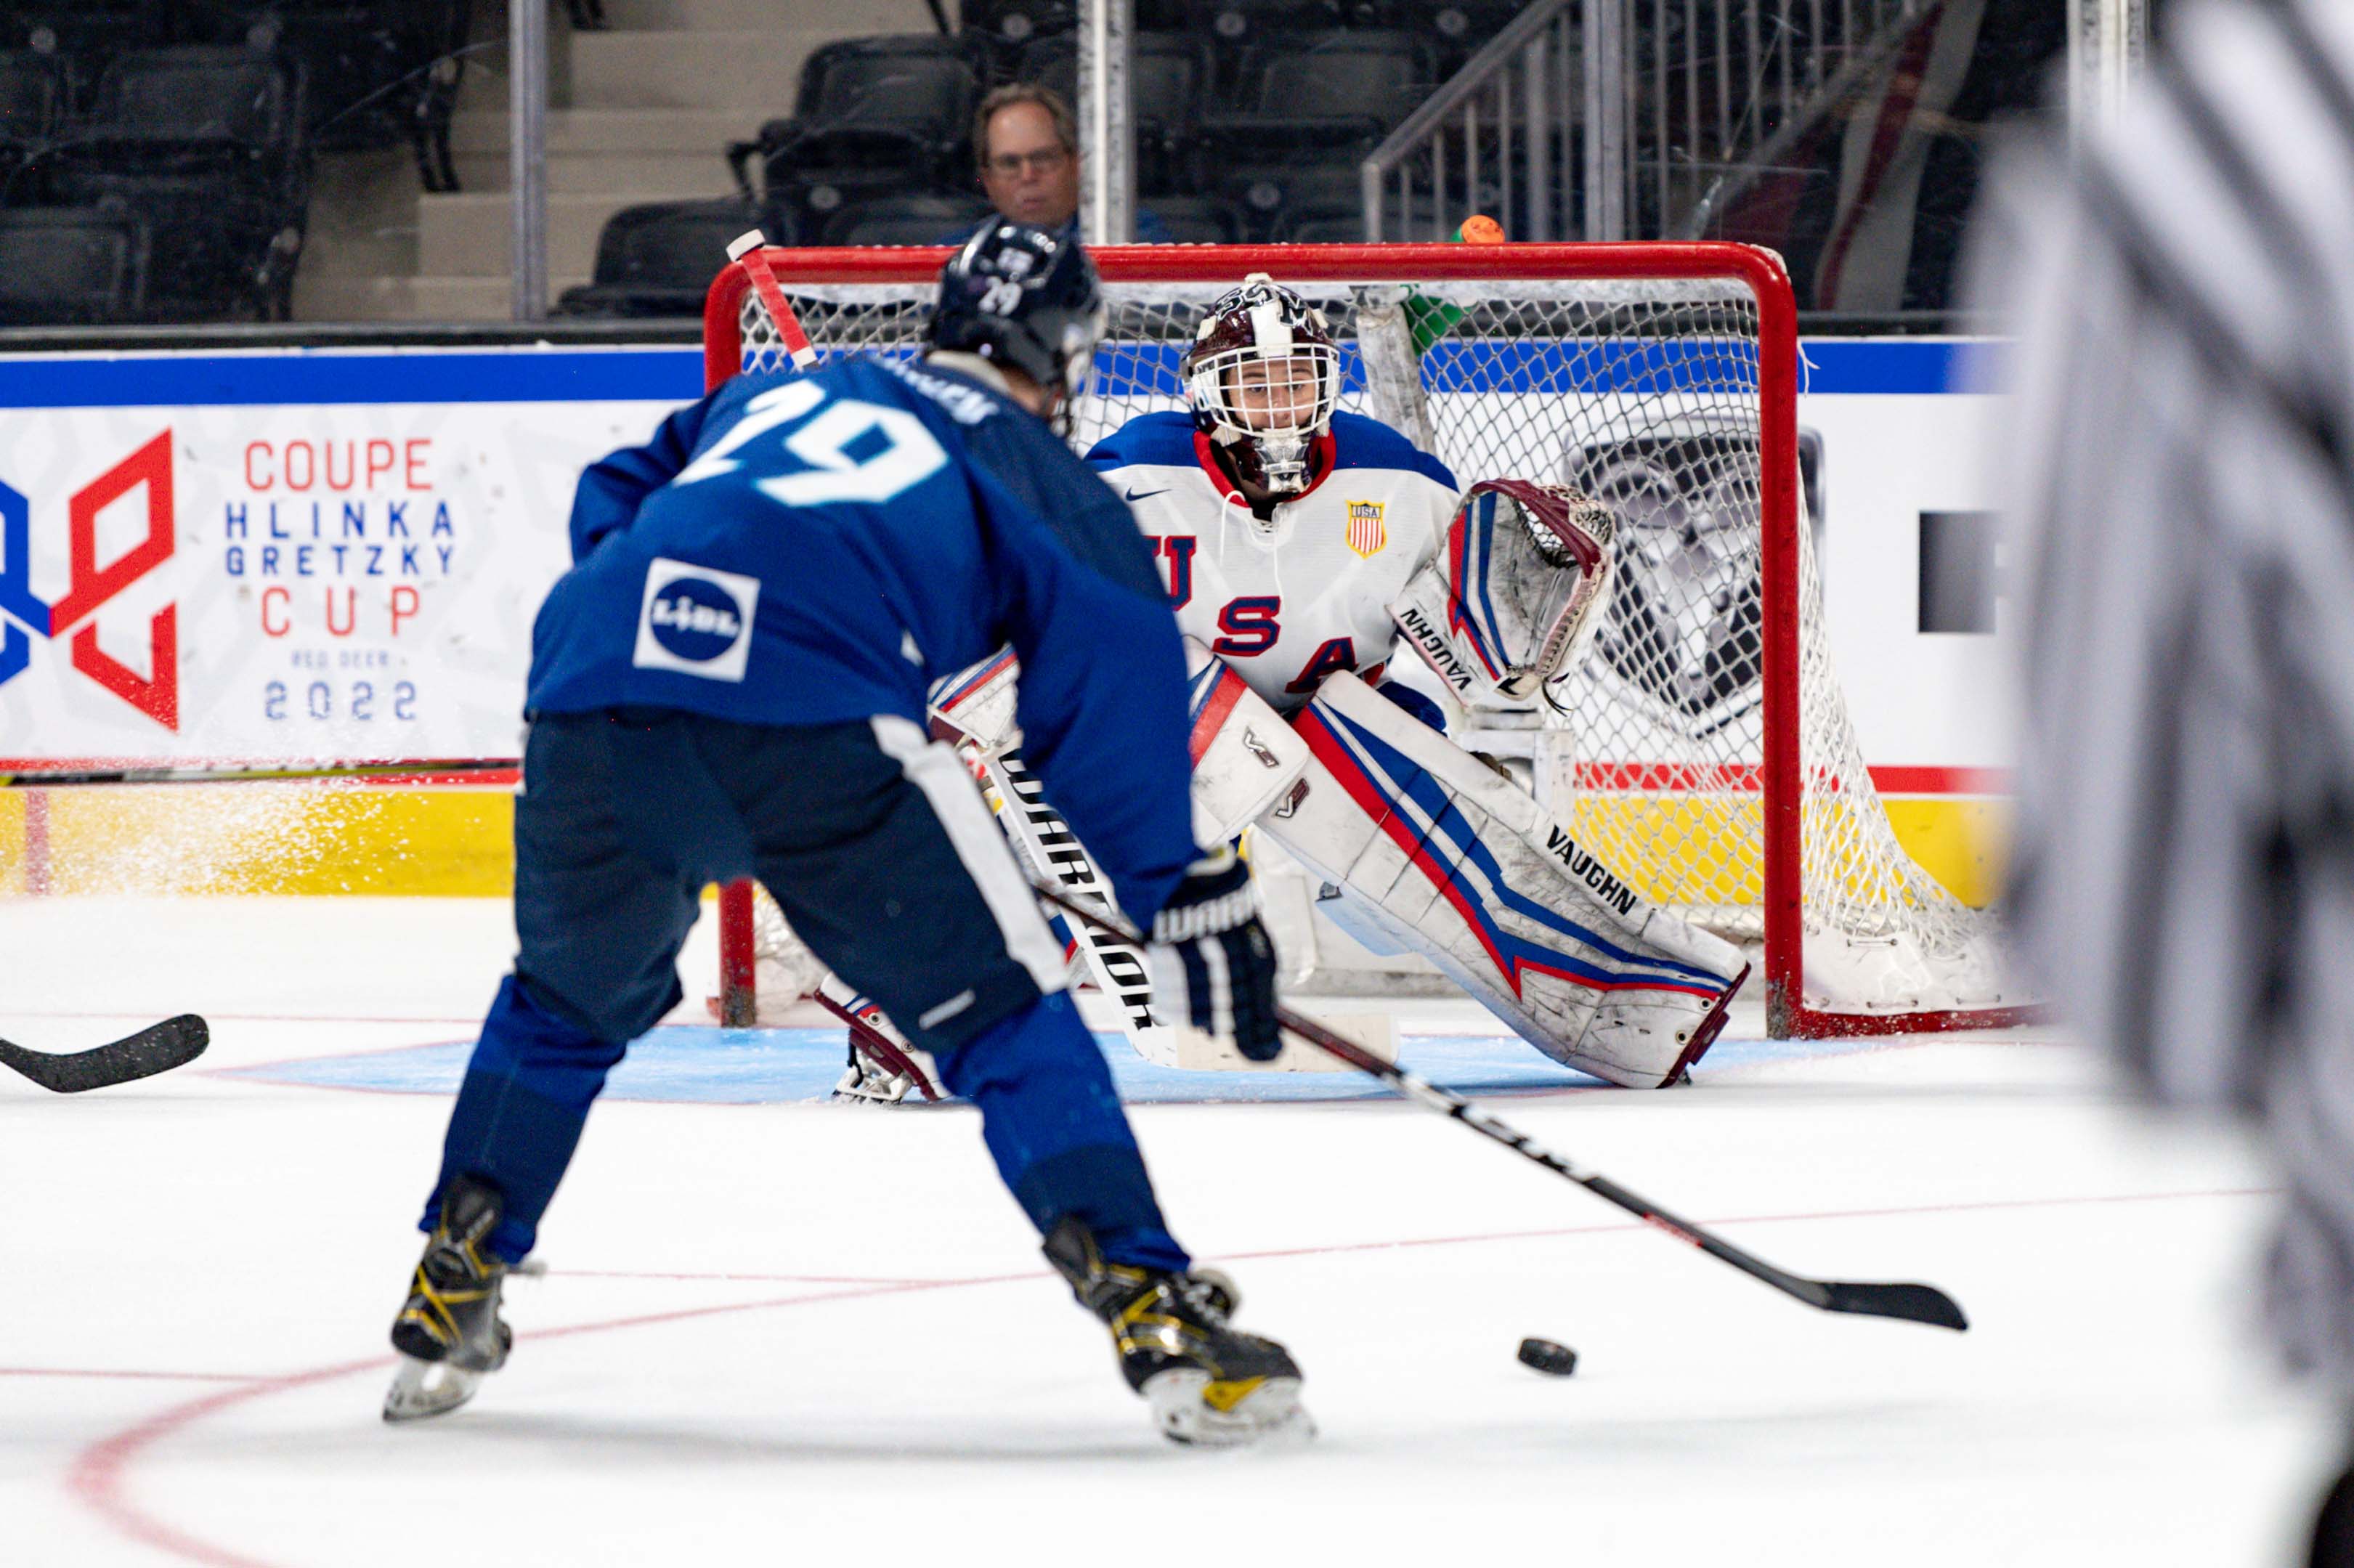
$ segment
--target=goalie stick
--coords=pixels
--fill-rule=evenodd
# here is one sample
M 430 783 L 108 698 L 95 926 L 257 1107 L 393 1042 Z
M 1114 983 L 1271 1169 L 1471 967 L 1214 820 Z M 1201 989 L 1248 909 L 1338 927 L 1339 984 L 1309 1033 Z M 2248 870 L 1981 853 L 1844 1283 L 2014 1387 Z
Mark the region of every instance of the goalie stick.
M 185 1014 L 159 1022 L 121 1040 L 74 1054 L 42 1053 L 0 1040 L 0 1063 L 53 1092 L 69 1094 L 138 1080 L 182 1065 L 203 1054 L 208 1043 L 208 1026 L 199 1015 Z
M 1070 828 L 1044 799 L 1043 787 L 1017 747 L 983 757 L 1005 808 L 997 820 L 1015 847 L 1018 856 L 1033 872 L 1052 874 L 1067 894 L 1097 899 L 1105 909 L 1115 906 L 1108 879 L 1096 867 Z M 1135 1044 L 1161 1039 L 1151 1009 L 1150 981 L 1140 947 L 1113 938 L 1112 927 L 1079 924 L 1071 932 L 1099 990 L 1117 1002 L 1123 1030 Z
M 930 1080 L 930 1075 L 910 1060 L 895 1042 L 851 1009 L 826 993 L 822 987 L 807 994 L 807 999 L 844 1023 L 849 1033 L 855 1066 L 855 1053 L 863 1051 L 890 1075 L 907 1079 L 925 1102 L 937 1102 L 939 1097 Z M 837 1086 L 836 1097 L 844 1097 L 845 1089 Z
M 1678 1216 L 1598 1173 L 1583 1171 L 1478 1106 L 1384 1059 L 1292 1011 L 1278 1006 L 1275 1018 L 1282 1028 L 1347 1065 L 1387 1083 L 1410 1100 L 1456 1120 L 1559 1176 L 1575 1182 L 1666 1234 L 1808 1305 L 1829 1312 L 1890 1318 L 1965 1331 L 1968 1323 L 1959 1305 L 1943 1291 L 1925 1284 L 1817 1280 L 1787 1272 L 1738 1247 L 1699 1224 Z M 1033 884 L 1038 897 L 1126 942 L 1141 944 L 1142 938 L 1130 927 L 1044 884 Z

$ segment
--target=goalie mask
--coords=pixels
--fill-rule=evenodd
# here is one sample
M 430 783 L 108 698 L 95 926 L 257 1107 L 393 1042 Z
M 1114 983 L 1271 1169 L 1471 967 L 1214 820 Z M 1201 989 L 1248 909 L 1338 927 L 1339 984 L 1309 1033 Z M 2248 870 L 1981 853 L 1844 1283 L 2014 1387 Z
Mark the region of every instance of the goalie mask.
M 1240 287 L 1218 298 L 1204 314 L 1181 367 L 1196 426 L 1225 451 L 1239 477 L 1279 495 L 1298 494 L 1310 483 L 1309 462 L 1312 444 L 1328 430 L 1339 391 L 1339 356 L 1325 317 L 1294 291 L 1273 282 L 1267 273 L 1252 273 Z

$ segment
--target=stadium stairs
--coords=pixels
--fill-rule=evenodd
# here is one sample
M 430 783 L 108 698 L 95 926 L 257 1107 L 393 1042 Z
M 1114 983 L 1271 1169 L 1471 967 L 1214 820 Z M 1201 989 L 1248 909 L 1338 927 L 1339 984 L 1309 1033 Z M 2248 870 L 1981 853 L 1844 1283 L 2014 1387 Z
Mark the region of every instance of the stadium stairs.
M 646 202 L 725 196 L 734 189 L 723 150 L 769 119 L 790 111 L 802 61 L 811 51 L 841 37 L 934 30 L 925 0 L 864 0 L 854 8 L 826 0 L 605 0 L 607 31 L 574 31 L 560 7 L 551 7 L 551 109 L 547 129 L 551 298 L 589 279 L 599 228 L 617 209 Z M 482 6 L 451 138 L 461 190 L 446 196 L 423 193 L 407 151 L 321 155 L 314 182 L 310 238 L 293 291 L 298 321 L 504 321 L 511 313 L 508 134 L 504 62 L 505 7 Z

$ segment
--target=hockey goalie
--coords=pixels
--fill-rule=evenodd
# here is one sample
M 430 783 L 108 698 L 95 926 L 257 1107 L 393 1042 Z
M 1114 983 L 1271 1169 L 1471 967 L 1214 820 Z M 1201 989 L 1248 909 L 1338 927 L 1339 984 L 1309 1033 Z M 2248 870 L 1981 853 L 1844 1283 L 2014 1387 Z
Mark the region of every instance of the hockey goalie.
M 1202 842 L 1262 832 L 1329 885 L 1322 909 L 1362 938 L 1421 953 L 1550 1059 L 1625 1086 L 1678 1083 L 1710 1045 L 1747 969 L 1739 948 L 1645 902 L 1500 767 L 1448 740 L 1439 704 L 1390 677 L 1394 648 L 1403 640 L 1464 705 L 1529 700 L 1573 662 L 1609 589 L 1612 514 L 1562 486 L 1500 477 L 1460 489 L 1446 467 L 1378 420 L 1338 410 L 1340 355 L 1323 315 L 1292 291 L 1257 273 L 1207 308 L 1181 368 L 1190 408 L 1138 417 L 1096 447 L 1087 460 L 1129 502 L 1161 563 L 1193 663 L 1195 829 Z M 984 759 L 1013 752 L 1011 655 L 945 683 L 935 695 L 936 725 L 964 737 Z M 923 1084 L 920 1064 L 874 1052 L 865 1091 L 887 1098 Z M 857 999 L 839 998 L 854 1034 L 889 1029 Z

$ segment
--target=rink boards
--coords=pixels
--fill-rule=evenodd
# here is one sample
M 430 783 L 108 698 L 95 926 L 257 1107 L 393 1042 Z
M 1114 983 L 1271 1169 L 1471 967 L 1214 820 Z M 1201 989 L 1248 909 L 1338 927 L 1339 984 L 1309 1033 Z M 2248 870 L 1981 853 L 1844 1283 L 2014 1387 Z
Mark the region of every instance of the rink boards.
M 578 471 L 700 390 L 700 355 L 679 348 L 537 348 L 26 356 L 0 365 L 0 405 L 13 410 L 0 441 L 0 756 L 10 759 L 514 756 L 532 610 L 567 559 L 565 520 Z M 1962 389 L 1969 345 L 1945 340 L 1821 340 L 1806 344 L 1810 370 L 1799 419 L 1820 441 L 1821 545 L 1831 646 L 1858 728 L 1909 849 L 1967 897 L 1986 897 L 1999 874 L 1999 770 L 2006 760 L 1996 637 L 2000 609 L 1981 456 L 1988 399 Z M 172 886 L 189 891 L 499 893 L 506 885 L 506 801 L 476 789 L 58 794 L 40 809 L 0 800 L 0 887 Z M 1501 406 L 1527 395 L 1509 387 L 1482 397 Z

